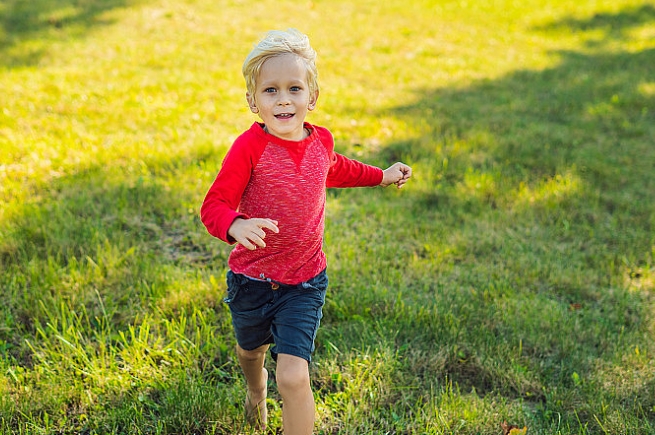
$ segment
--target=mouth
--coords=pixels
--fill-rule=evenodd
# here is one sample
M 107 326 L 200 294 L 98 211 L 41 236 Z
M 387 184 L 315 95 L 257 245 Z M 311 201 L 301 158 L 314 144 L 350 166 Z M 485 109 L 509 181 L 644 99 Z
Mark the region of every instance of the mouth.
M 282 113 L 275 115 L 275 118 L 280 119 L 289 119 L 291 118 L 296 114 L 292 113 Z

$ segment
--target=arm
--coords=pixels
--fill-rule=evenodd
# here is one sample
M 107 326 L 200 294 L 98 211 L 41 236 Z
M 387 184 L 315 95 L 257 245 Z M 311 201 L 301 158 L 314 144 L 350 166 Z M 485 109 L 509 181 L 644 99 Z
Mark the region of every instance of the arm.
M 233 243 L 237 241 L 227 233 L 236 218 L 248 218 L 248 216 L 237 211 L 241 197 L 249 181 L 251 168 L 248 156 L 234 145 L 226 155 L 219 173 L 209 189 L 202 204 L 200 211 L 201 220 L 210 234 L 228 243 Z
M 379 168 L 354 160 L 348 158 L 340 154 L 333 152 L 331 156 L 330 168 L 328 173 L 326 186 L 329 188 L 363 187 L 371 187 L 380 185 L 383 179 L 383 171 Z
M 379 186 L 386 187 L 394 183 L 399 189 L 407 182 L 412 175 L 412 168 L 405 164 L 400 162 L 396 163 L 385 170 L 356 161 L 347 158 L 334 152 L 333 163 L 328 174 L 327 187 L 366 187 Z
M 276 233 L 279 232 L 276 221 L 264 218 L 251 218 L 245 214 L 237 211 L 243 194 L 250 180 L 252 170 L 256 166 L 263 151 L 264 145 L 252 138 L 247 138 L 243 134 L 232 146 L 225 157 L 221 168 L 206 196 L 201 207 L 200 216 L 209 233 L 223 241 L 232 244 L 236 242 L 251 250 L 266 246 L 264 239 L 266 235 L 264 228 Z
M 382 169 L 356 161 L 334 152 L 334 140 L 332 135 L 326 128 L 314 126 L 320 138 L 328 153 L 329 161 L 329 169 L 326 182 L 326 187 L 331 188 L 364 187 L 371 187 L 379 185 L 383 177 Z
M 331 134 L 327 129 L 315 127 L 327 149 L 330 157 L 330 167 L 327 178 L 326 185 L 328 188 L 355 187 L 368 187 L 379 186 L 386 187 L 391 184 L 396 184 L 398 188 L 402 187 L 412 175 L 411 167 L 399 162 L 393 165 L 384 171 L 379 168 L 356 161 L 334 152 L 334 140 Z
M 267 143 L 259 138 L 257 132 L 260 127 L 253 124 L 252 128 L 237 138 L 223 160 L 222 166 L 215 180 L 207 193 L 200 210 L 200 218 L 210 234 L 230 244 L 237 242 L 242 244 L 249 249 L 255 249 L 251 242 L 259 246 L 263 246 L 262 228 L 267 228 L 277 233 L 277 223 L 268 219 L 252 219 L 244 213 L 238 211 L 243 194 L 250 181 L 252 172 L 257 165 Z

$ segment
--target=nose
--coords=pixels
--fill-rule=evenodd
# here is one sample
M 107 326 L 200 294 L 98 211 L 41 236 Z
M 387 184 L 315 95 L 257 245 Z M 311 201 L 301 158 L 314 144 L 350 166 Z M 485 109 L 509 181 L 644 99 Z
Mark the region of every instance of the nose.
M 280 105 L 289 105 L 290 103 L 289 93 L 283 91 L 278 93 L 278 99 L 277 104 Z

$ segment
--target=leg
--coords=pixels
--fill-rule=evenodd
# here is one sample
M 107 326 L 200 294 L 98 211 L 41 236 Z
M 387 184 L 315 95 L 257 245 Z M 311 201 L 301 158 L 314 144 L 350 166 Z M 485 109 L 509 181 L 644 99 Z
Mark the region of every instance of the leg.
M 313 432 L 315 417 L 315 403 L 310 383 L 308 363 L 305 359 L 287 354 L 278 354 L 276 377 L 278 388 L 283 400 L 283 426 L 285 435 L 309 435 Z
M 267 416 L 266 402 L 268 373 L 264 366 L 264 362 L 269 345 L 263 345 L 256 349 L 249 351 L 243 349 L 237 344 L 237 353 L 238 359 L 246 380 L 247 388 L 247 395 L 245 403 L 245 412 L 248 422 L 263 430 L 266 428 Z

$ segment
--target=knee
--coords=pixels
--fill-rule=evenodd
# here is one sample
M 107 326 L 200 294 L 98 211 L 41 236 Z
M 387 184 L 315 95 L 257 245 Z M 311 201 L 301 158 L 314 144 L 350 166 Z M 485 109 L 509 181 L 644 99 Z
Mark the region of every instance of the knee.
M 237 355 L 240 361 L 258 361 L 262 359 L 265 355 L 267 351 L 268 346 L 262 346 L 253 350 L 246 350 L 237 345 Z
M 304 366 L 300 364 L 284 367 L 278 366 L 276 373 L 276 380 L 279 390 L 282 395 L 299 391 L 304 390 L 310 387 L 310 380 L 307 363 L 305 362 Z

